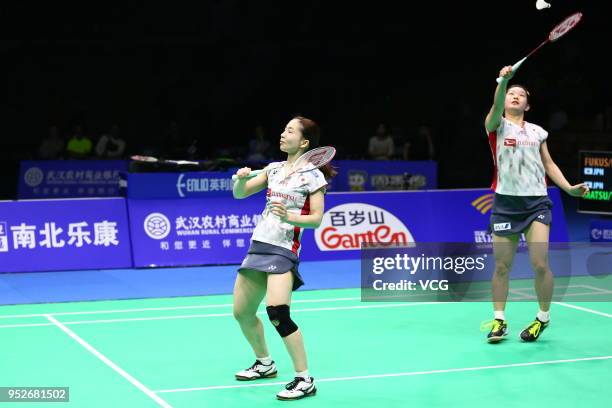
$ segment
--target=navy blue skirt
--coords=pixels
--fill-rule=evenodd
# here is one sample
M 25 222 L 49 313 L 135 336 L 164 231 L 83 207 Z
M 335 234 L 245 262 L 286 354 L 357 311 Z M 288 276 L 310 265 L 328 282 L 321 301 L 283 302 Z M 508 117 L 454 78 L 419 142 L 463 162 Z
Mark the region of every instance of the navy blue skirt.
M 303 285 L 304 282 L 298 270 L 299 262 L 298 256 L 291 251 L 285 248 L 267 243 L 253 240 L 250 245 L 249 249 L 246 256 L 238 270 L 239 272 L 243 270 L 253 270 L 273 274 L 282 274 L 292 272 L 294 276 L 293 287 L 294 291 Z
M 546 225 L 550 225 L 552 221 L 552 201 L 546 196 L 512 196 L 499 194 L 495 193 L 489 226 L 489 232 L 499 236 L 508 236 L 522 233 L 528 229 L 532 222 L 536 221 Z

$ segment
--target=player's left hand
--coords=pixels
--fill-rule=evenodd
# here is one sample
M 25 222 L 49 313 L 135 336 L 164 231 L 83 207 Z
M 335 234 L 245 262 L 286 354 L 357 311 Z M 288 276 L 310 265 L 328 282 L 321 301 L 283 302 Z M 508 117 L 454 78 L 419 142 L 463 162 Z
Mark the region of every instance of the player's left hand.
M 590 190 L 587 184 L 585 183 L 579 183 L 581 184 L 574 185 L 569 188 L 568 193 L 570 195 L 574 197 L 583 197 L 587 194 L 588 194 Z
M 281 221 L 286 222 L 287 220 L 288 213 L 287 212 L 286 206 L 281 202 L 276 201 L 278 202 L 272 202 L 270 205 L 270 211 L 281 219 Z

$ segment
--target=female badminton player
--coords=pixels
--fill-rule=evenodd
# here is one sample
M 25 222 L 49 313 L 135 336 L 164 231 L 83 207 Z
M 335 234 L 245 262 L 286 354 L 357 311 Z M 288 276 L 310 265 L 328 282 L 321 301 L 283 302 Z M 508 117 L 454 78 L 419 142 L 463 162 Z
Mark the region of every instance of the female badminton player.
M 493 235 L 495 266 L 492 282 L 494 318 L 487 327 L 492 327 L 486 338 L 491 344 L 503 340 L 508 334 L 505 310 L 509 287 L 509 275 L 521 232 L 525 233 L 532 267 L 535 273 L 535 288 L 540 308 L 535 319 L 519 334 L 522 340 L 528 342 L 537 340 L 550 321 L 550 307 L 553 291 L 553 276 L 548 263 L 548 248 L 552 203 L 547 194 L 545 175 L 569 195 L 577 197 L 587 194 L 589 189 L 586 184 L 571 185 L 551 158 L 547 146 L 548 132 L 539 126 L 524 120 L 525 113 L 530 109 L 530 94 L 524 86 L 516 84 L 508 86 L 508 81 L 513 77 L 512 66 L 506 66 L 500 70 L 501 80 L 495 91 L 494 103 L 484 121 L 494 159 L 494 174 L 492 188 L 495 192 L 489 228 Z
M 320 137 L 319 126 L 313 121 L 303 117 L 294 117 L 286 126 L 280 138 L 280 150 L 287 154 L 286 162 L 268 164 L 265 171 L 250 179 L 246 178 L 252 170 L 246 167 L 236 171 L 237 180 L 233 188 L 234 198 L 245 198 L 267 187 L 266 204 L 261 220 L 255 228 L 247 255 L 238 271 L 234 289 L 233 311 L 243 333 L 255 353 L 256 361 L 252 366 L 236 374 L 236 379 L 245 381 L 276 377 L 278 371 L 266 345 L 262 322 L 255 314 L 265 294 L 268 317 L 283 340 L 294 365 L 295 376 L 276 397 L 282 400 L 293 400 L 315 395 L 316 389 L 313 377 L 309 374 L 306 355 L 302 333 L 291 317 L 290 306 L 292 292 L 304 283 L 298 271 L 301 236 L 304 228 L 315 228 L 320 225 L 324 211 L 324 195 L 327 181 L 336 174 L 329 164 L 318 169 L 302 173 L 292 172 L 292 164 L 305 152 L 318 146 Z

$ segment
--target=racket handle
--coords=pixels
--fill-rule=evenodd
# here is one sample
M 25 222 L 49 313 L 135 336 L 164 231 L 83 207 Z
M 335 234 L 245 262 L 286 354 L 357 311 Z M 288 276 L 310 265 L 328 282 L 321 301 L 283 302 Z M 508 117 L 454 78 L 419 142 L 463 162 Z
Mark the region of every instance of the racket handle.
M 517 62 L 512 66 L 512 72 L 515 72 L 522 64 L 526 59 L 526 57 Z M 496 81 L 498 84 L 502 82 L 503 78 L 502 77 L 498 77 L 496 80 Z
M 245 178 L 248 179 L 252 178 L 263 172 L 265 170 L 261 169 L 263 170 L 255 170 L 250 172 Z M 237 175 L 235 174 L 233 175 L 232 176 L 232 180 L 234 181 L 238 179 Z

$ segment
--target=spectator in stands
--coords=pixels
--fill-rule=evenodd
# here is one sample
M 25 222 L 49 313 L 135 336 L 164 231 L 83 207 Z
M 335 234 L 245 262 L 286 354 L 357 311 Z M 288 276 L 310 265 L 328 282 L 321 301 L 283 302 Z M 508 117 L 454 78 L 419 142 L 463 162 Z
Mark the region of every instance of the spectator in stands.
M 62 158 L 62 154 L 64 150 L 65 143 L 62 137 L 60 136 L 58 128 L 56 125 L 51 125 L 49 128 L 49 133 L 47 137 L 43 139 L 37 151 L 39 159 L 48 160 L 53 160 Z
M 88 157 L 92 154 L 93 146 L 91 139 L 84 134 L 84 129 L 82 125 L 77 124 L 74 129 L 74 134 L 68 141 L 66 148 L 66 153 L 68 158 L 77 159 L 83 159 Z
M 376 134 L 370 138 L 369 143 L 368 152 L 371 158 L 377 160 L 390 160 L 393 155 L 394 149 L 394 145 L 392 137 L 389 134 L 387 128 L 385 124 L 382 123 L 377 126 Z
M 435 150 L 431 128 L 426 125 L 421 125 L 417 130 L 415 135 L 409 138 L 404 145 L 404 160 L 435 160 Z
M 117 159 L 122 158 L 125 152 L 126 142 L 120 137 L 119 128 L 116 124 L 111 127 L 110 132 L 102 135 L 98 141 L 96 147 L 96 155 L 100 158 Z
M 247 161 L 267 161 L 269 154 L 270 143 L 266 138 L 265 131 L 262 125 L 257 125 L 255 128 L 255 132 L 254 137 L 250 140 L 249 145 L 249 152 L 247 157 Z

